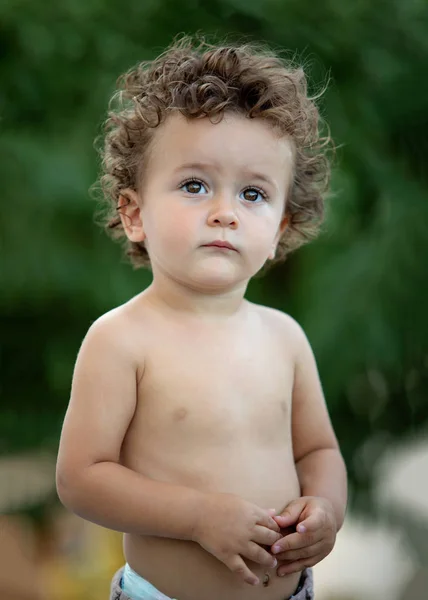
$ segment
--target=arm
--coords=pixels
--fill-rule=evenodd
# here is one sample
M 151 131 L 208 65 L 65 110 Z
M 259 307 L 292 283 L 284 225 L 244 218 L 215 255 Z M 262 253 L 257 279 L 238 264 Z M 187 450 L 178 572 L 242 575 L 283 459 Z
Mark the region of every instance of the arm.
M 71 479 L 62 480 L 59 475 L 58 494 L 64 506 L 86 520 L 112 530 L 140 535 L 151 535 L 186 540 L 194 540 L 194 534 L 203 493 L 187 487 L 155 481 L 113 462 L 100 462 L 89 467 Z
M 300 327 L 296 325 L 296 357 L 292 404 L 292 435 L 294 456 L 297 472 L 301 487 L 301 496 L 312 496 L 325 498 L 331 502 L 336 517 L 337 531 L 341 528 L 345 515 L 347 499 L 347 478 L 346 469 L 330 419 L 323 394 L 314 356 L 308 340 Z
M 331 502 L 334 510 L 338 530 L 342 527 L 345 515 L 347 498 L 346 468 L 342 457 L 338 449 L 320 449 L 313 451 L 301 459 L 296 465 L 297 472 L 301 487 L 302 496 L 313 496 L 325 498 Z
M 180 539 L 192 539 L 195 523 L 204 493 L 186 487 L 154 481 L 119 464 L 121 446 L 126 432 L 135 412 L 137 383 L 140 375 L 128 342 L 119 342 L 117 331 L 122 329 L 110 315 L 96 322 L 90 329 L 81 347 L 74 372 L 71 396 L 63 425 L 57 462 L 56 477 L 57 491 L 60 499 L 67 508 L 83 518 L 110 529 L 131 533 L 162 536 Z M 120 339 L 128 338 L 121 334 Z
M 278 575 L 287 575 L 316 565 L 331 552 L 335 544 L 337 532 L 343 524 L 347 499 L 347 483 L 346 470 L 332 426 L 322 391 L 314 356 L 306 336 L 298 325 L 293 321 L 292 336 L 293 346 L 296 350 L 292 404 L 292 435 L 294 459 L 301 489 L 301 496 L 288 504 L 280 515 L 275 518 L 280 527 L 287 529 L 291 527 L 295 530 L 288 533 L 277 543 L 271 549 L 281 563 L 277 571 Z

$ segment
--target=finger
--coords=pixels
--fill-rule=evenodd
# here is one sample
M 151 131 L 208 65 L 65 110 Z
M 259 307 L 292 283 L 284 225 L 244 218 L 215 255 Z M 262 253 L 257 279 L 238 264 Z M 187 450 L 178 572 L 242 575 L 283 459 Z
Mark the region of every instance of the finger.
M 280 540 L 282 536 L 280 532 L 276 532 L 268 528 L 259 525 L 255 525 L 254 532 L 252 535 L 251 539 L 255 542 L 262 545 L 271 546 Z
M 324 546 L 323 542 L 319 542 L 313 545 L 300 548 L 295 550 L 291 550 L 284 552 L 275 555 L 278 561 L 284 561 L 291 562 L 299 560 L 304 559 L 310 558 L 322 554 Z
M 280 528 L 278 524 L 274 519 L 271 515 L 270 517 L 267 513 L 262 512 L 258 520 L 258 524 L 262 525 L 274 531 L 279 532 Z
M 299 533 L 312 532 L 316 531 L 316 530 L 321 528 L 324 524 L 324 518 L 322 513 L 316 511 L 311 514 L 305 519 L 300 523 L 298 524 L 296 528 Z
M 284 537 L 274 544 L 271 549 L 272 553 L 276 555 L 282 552 L 299 549 L 305 547 L 313 545 L 322 539 L 322 532 L 317 532 L 315 533 L 309 533 L 303 534 L 297 533 L 293 533 Z
M 268 551 L 265 550 L 259 545 L 254 542 L 250 541 L 248 547 L 246 551 L 242 553 L 245 557 L 256 563 L 260 564 L 267 567 L 273 568 L 277 566 L 277 559 L 271 555 Z
M 258 577 L 248 568 L 243 559 L 238 555 L 236 555 L 228 561 L 224 561 L 224 563 L 232 572 L 236 574 L 246 582 L 252 585 L 258 585 L 259 581 Z
M 293 561 L 285 566 L 284 564 L 279 567 L 277 571 L 277 575 L 281 577 L 287 575 L 289 575 L 296 572 L 300 572 L 307 568 L 314 566 L 318 561 L 314 558 L 309 559 L 302 559 L 297 561 Z
M 302 499 L 297 499 L 289 504 L 282 512 L 279 516 L 274 517 L 276 522 L 282 527 L 289 526 L 296 523 L 302 511 L 306 505 L 306 501 Z

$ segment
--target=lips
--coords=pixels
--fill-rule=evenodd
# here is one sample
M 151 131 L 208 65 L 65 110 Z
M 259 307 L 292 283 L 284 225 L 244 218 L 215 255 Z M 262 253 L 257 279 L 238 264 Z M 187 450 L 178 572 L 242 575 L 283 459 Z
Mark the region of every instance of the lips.
M 235 251 L 237 251 L 237 250 L 233 245 L 228 242 L 219 240 L 215 240 L 217 241 L 214 241 L 204 245 L 206 247 L 215 247 L 227 249 Z

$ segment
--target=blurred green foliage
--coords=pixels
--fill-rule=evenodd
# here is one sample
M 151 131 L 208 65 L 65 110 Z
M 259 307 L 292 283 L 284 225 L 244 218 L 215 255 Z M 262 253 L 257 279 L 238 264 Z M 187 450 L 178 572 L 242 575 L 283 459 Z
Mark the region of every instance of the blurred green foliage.
M 0 2 L 0 169 L 2 184 L 0 302 L 1 364 L 0 454 L 43 447 L 56 450 L 69 392 L 75 355 L 90 324 L 102 313 L 139 292 L 151 279 L 147 272 L 133 270 L 121 259 L 121 251 L 93 223 L 94 204 L 87 191 L 97 176 L 97 157 L 93 146 L 118 75 L 136 62 L 154 57 L 180 32 L 192 33 L 198 30 L 220 37 L 268 41 L 275 49 L 297 51 L 310 76 L 312 92 L 318 91 L 328 75 L 331 83 L 320 104 L 339 148 L 324 234 L 314 243 L 294 253 L 286 263 L 251 283 L 248 297 L 288 311 L 302 323 L 313 345 L 331 414 L 359 499 L 370 489 L 372 467 L 378 453 L 397 436 L 411 435 L 428 422 L 428 319 L 426 315 L 428 238 L 427 180 L 422 177 L 428 151 L 428 86 L 425 74 L 428 61 L 428 12 L 426 0 L 359 0 L 354 2 L 293 0 L 129 0 L 125 3 L 109 0 L 63 0 L 60 4 L 18 0 Z

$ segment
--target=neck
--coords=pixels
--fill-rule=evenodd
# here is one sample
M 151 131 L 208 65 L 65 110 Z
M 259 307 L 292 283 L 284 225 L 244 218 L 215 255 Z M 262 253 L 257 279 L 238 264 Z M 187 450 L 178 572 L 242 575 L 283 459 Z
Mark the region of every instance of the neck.
M 220 319 L 236 315 L 244 305 L 244 296 L 248 282 L 240 282 L 232 287 L 228 288 L 202 289 L 156 274 L 151 285 L 146 290 L 144 294 L 149 301 L 170 311 L 189 317 L 195 316 L 199 318 L 204 317 L 208 319 Z

